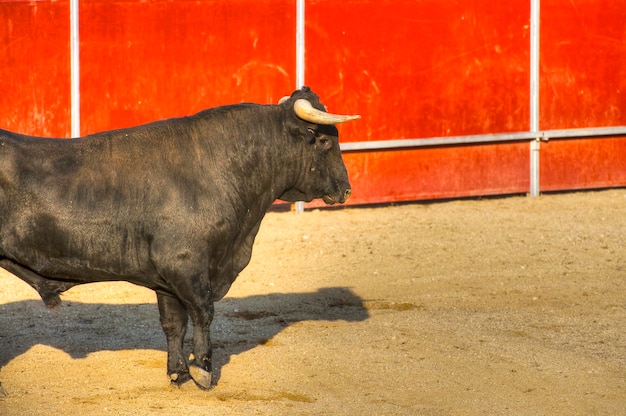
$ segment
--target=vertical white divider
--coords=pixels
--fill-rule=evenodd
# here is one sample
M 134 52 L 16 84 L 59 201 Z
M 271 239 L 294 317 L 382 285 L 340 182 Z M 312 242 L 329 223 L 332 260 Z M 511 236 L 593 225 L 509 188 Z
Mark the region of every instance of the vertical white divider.
M 304 86 L 305 62 L 305 0 L 297 0 L 296 5 L 296 89 L 300 89 Z M 295 203 L 295 212 L 300 213 L 304 212 L 304 203 L 300 201 Z
M 531 0 L 530 33 L 530 129 L 531 133 L 537 133 L 539 136 L 530 142 L 530 197 L 538 197 L 540 194 L 540 145 L 539 130 L 540 126 L 539 105 L 539 98 L 540 90 L 539 86 L 540 52 L 540 0 Z
M 71 98 L 71 136 L 74 138 L 80 136 L 80 70 L 79 51 L 80 47 L 79 38 L 79 0 L 70 0 L 70 68 Z

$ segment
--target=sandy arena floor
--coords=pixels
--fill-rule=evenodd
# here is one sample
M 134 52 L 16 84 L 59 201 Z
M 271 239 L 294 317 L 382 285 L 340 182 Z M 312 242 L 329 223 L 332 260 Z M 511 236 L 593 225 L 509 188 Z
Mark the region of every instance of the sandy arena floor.
M 251 263 L 218 306 L 213 332 L 217 386 L 207 393 L 188 383 L 180 389 L 169 387 L 165 373 L 165 339 L 160 328 L 154 293 L 125 283 L 87 285 L 69 290 L 59 311 L 47 311 L 34 290 L 4 270 L 0 274 L 0 378 L 10 396 L 0 399 L 0 416 L 51 415 L 339 415 L 626 415 L 626 189 L 615 190 L 543 196 L 537 199 L 518 197 L 309 212 L 301 215 L 271 212 L 263 222 Z

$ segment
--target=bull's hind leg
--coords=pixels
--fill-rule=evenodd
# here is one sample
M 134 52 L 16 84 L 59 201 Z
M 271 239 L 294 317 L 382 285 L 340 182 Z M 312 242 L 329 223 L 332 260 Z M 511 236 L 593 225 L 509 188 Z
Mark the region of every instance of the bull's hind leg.
M 17 263 L 5 258 L 0 258 L 0 266 L 26 282 L 39 293 L 43 301 L 48 308 L 54 308 L 62 304 L 59 295 L 74 286 L 81 284 L 76 282 L 53 280 L 40 275 L 29 269 Z
M 177 298 L 161 294 L 157 294 L 161 325 L 166 336 L 168 356 L 167 371 L 171 382 L 178 385 L 190 380 L 189 369 L 183 351 L 183 343 L 187 327 L 188 315 L 187 311 Z

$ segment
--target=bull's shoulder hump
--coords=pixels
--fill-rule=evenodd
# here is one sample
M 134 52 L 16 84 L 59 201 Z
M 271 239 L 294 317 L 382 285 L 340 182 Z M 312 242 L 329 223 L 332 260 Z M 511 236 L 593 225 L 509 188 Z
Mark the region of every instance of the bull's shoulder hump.
M 272 108 L 278 108 L 274 105 L 265 105 L 253 103 L 245 103 L 226 105 L 203 110 L 187 118 L 191 120 L 204 119 L 202 120 L 211 119 L 221 119 L 226 116 L 237 117 L 242 117 L 246 119 L 250 119 L 250 115 L 258 114 L 260 115 Z

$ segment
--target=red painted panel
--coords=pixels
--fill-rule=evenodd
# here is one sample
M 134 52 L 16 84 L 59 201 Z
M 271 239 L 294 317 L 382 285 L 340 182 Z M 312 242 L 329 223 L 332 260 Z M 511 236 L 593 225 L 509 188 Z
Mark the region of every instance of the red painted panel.
M 540 112 L 542 129 L 550 129 L 626 125 L 626 32 L 623 27 L 626 20 L 626 9 L 623 3 L 610 0 L 579 0 L 575 2 L 548 0 L 542 1 L 541 20 L 541 97 Z M 558 141 L 542 144 L 541 175 L 541 186 L 543 190 L 574 189 L 626 185 L 626 138 L 571 141 Z
M 70 133 L 70 125 L 69 114 L 70 110 L 69 31 L 69 1 L 49 2 L 7 1 L 0 4 L 0 128 L 33 135 L 67 137 Z
M 331 109 L 337 108 L 343 112 L 363 114 L 362 120 L 340 127 L 343 142 L 445 136 L 529 130 L 529 1 L 506 2 L 378 1 L 339 2 L 328 0 L 307 1 L 306 41 L 307 53 L 306 82 L 318 89 Z M 456 148 L 346 154 L 346 158 L 354 189 L 352 203 L 361 203 L 522 192 L 528 190 L 528 144 L 467 146 Z
M 555 190 L 595 188 L 621 186 L 626 186 L 626 137 L 618 138 L 552 141 L 541 144 L 541 186 L 544 191 Z
M 312 0 L 307 2 L 306 19 L 306 82 L 321 92 L 329 107 L 363 114 L 363 121 L 343 127 L 345 141 L 358 141 L 447 136 L 528 130 L 529 125 L 529 53 L 529 4 L 528 0 L 478 2 L 469 0 L 449 2 L 437 0 L 416 1 L 410 0 L 379 1 L 371 0 L 338 2 L 331 0 Z
M 546 0 L 541 2 L 541 97 L 540 112 L 542 129 L 553 129 L 626 125 L 626 31 L 624 27 L 626 20 L 626 9 L 624 2 L 612 0 L 580 0 L 574 1 Z
M 418 200 L 526 192 L 529 186 L 528 144 L 500 144 L 489 146 L 466 146 L 455 148 L 435 148 L 412 150 L 391 151 L 375 153 L 349 153 L 344 155 L 353 189 L 353 195 L 349 202 L 353 204 Z M 374 201 L 372 195 L 377 196 Z
M 161 1 L 123 1 L 81 0 L 81 50 L 82 130 L 84 134 L 112 128 L 126 127 L 158 119 L 194 113 L 202 109 L 218 105 L 243 101 L 267 103 L 274 102 L 291 92 L 295 85 L 295 1 L 273 0 L 254 2 L 241 0 L 223 1 L 214 0 L 165 2 Z

